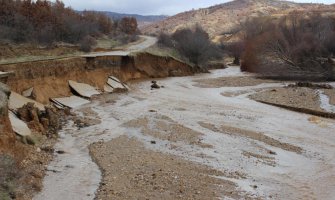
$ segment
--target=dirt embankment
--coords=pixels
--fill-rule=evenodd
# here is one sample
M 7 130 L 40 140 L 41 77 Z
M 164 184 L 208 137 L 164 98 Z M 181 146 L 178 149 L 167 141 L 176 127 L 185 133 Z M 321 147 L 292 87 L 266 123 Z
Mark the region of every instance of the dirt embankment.
M 48 103 L 50 98 L 65 96 L 71 95 L 71 91 L 68 85 L 68 80 L 72 80 L 89 84 L 102 90 L 109 75 L 113 75 L 119 77 L 122 81 L 126 81 L 134 79 L 146 78 L 191 75 L 197 72 L 193 67 L 169 57 L 161 57 L 145 53 L 141 53 L 134 56 L 110 56 L 91 58 L 83 58 L 79 57 L 73 58 L 44 61 L 29 62 L 14 64 L 0 65 L 0 71 L 13 71 L 16 75 L 9 78 L 7 83 L 13 91 L 20 93 L 34 86 L 34 95 L 37 101 L 45 104 Z
M 15 145 L 15 137 L 12 131 L 8 116 L 8 106 L 7 108 L 8 101 L 8 97 L 10 93 L 9 88 L 3 84 L 1 82 L 0 85 L 0 155 L 4 150 L 8 150 L 11 147 Z

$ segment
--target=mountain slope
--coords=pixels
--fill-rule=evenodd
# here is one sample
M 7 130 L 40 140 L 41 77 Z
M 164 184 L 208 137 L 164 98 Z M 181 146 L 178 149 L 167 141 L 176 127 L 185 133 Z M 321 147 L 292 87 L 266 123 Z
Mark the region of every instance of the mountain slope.
M 146 25 L 150 25 L 148 24 L 154 23 L 165 19 L 169 16 L 161 15 L 145 15 L 131 14 L 127 14 L 112 12 L 102 12 L 111 18 L 115 20 L 118 20 L 124 17 L 132 17 L 136 18 L 140 27 Z
M 231 2 L 225 3 L 210 7 L 181 13 L 156 23 L 151 24 L 147 26 L 142 27 L 141 31 L 146 34 L 156 34 L 160 32 L 164 32 L 171 33 L 183 27 L 190 27 L 196 24 L 199 24 L 208 32 L 212 39 L 218 40 L 225 35 L 232 33 L 239 27 L 241 23 L 252 17 L 263 16 L 268 16 L 279 17 L 295 10 L 304 11 L 334 8 L 334 5 L 330 6 L 321 4 L 302 4 L 285 1 L 273 0 L 236 0 Z

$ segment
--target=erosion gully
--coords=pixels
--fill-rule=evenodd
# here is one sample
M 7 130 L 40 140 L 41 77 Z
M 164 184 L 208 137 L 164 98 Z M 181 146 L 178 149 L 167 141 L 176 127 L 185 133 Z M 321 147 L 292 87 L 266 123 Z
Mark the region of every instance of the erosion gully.
M 94 142 L 111 140 L 121 135 L 126 135 L 136 138 L 141 141 L 149 141 L 153 138 L 143 135 L 140 131 L 122 126 L 125 122 L 148 115 L 148 110 L 156 110 L 159 114 L 167 116 L 180 124 L 199 132 L 203 133 L 202 140 L 214 147 L 205 149 L 197 146 L 183 145 L 177 149 L 167 148 L 166 142 L 158 141 L 156 145 L 148 145 L 147 148 L 181 157 L 185 159 L 204 164 L 219 170 L 226 170 L 237 171 L 246 174 L 246 179 L 231 179 L 237 183 L 241 191 L 264 199 L 276 198 L 274 199 L 332 199 L 335 195 L 335 120 L 320 118 L 317 123 L 309 120 L 312 116 L 267 105 L 248 99 L 248 94 L 252 94 L 255 89 L 282 86 L 282 83 L 274 83 L 245 87 L 201 88 L 195 87 L 193 80 L 229 76 L 248 76 L 235 67 L 222 70 L 215 70 L 208 74 L 203 74 L 191 77 L 168 78 L 158 80 L 164 88 L 157 90 L 150 90 L 150 81 L 144 81 L 132 85 L 132 90 L 126 94 L 120 94 L 115 103 L 106 103 L 105 98 L 100 98 L 85 106 L 93 109 L 101 120 L 101 124 L 85 128 L 79 129 L 70 121 L 60 133 L 59 142 L 55 145 L 56 150 L 64 150 L 66 154 L 56 155 L 48 167 L 49 170 L 43 184 L 43 190 L 35 196 L 35 200 L 55 199 L 72 200 L 76 199 L 87 200 L 94 199 L 102 175 L 98 167 L 92 160 L 89 154 L 88 146 Z M 217 125 L 227 124 L 227 125 L 261 133 L 284 143 L 288 143 L 302 148 L 304 152 L 300 153 L 289 151 L 248 138 L 224 134 L 200 126 L 198 122 L 207 122 Z M 256 162 L 255 159 L 242 156 L 242 152 L 253 152 L 261 155 L 265 154 L 264 149 L 276 152 L 274 166 Z M 251 92 L 233 97 L 225 97 L 220 93 L 243 90 Z M 321 95 L 321 100 L 324 107 L 329 107 L 329 99 Z M 73 111 L 80 115 L 82 107 Z M 200 153 L 207 155 L 203 157 L 196 156 Z M 258 185 L 257 189 L 251 186 Z

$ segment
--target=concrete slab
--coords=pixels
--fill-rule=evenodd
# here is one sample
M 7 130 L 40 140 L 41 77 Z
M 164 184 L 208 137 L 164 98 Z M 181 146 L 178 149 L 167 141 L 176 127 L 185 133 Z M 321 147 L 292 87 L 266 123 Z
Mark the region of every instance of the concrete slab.
M 88 84 L 75 82 L 76 81 L 69 80 L 69 86 L 74 90 L 80 95 L 84 97 L 90 98 L 91 96 L 95 95 L 99 95 L 100 93 L 95 88 Z
M 112 79 L 117 82 L 122 83 L 119 79 L 113 76 L 109 76 L 110 79 Z
M 0 78 L 9 77 L 10 76 L 15 74 L 12 72 L 6 72 L 0 71 Z
M 71 97 L 54 98 L 51 99 L 51 101 L 57 103 L 55 104 L 60 104 L 64 106 L 65 107 L 71 108 L 75 108 L 86 104 L 89 103 L 90 103 L 90 101 L 77 96 L 69 96 Z
M 26 123 L 19 119 L 14 113 L 10 112 L 9 113 L 9 118 L 14 132 L 17 134 L 21 136 L 27 136 L 31 135 L 31 131 L 28 127 Z
M 114 89 L 118 89 L 118 88 L 122 89 L 126 88 L 121 83 L 116 81 L 113 79 L 109 78 L 107 82 L 107 84 L 113 88 Z
M 129 86 L 126 84 L 122 82 L 117 78 L 113 76 L 109 76 L 109 78 L 123 85 L 123 88 L 127 88 L 125 89 L 130 90 Z
M 33 92 L 34 88 L 32 87 L 22 92 L 22 96 L 26 97 L 29 98 L 27 97 L 32 97 Z
M 114 90 L 111 86 L 107 85 L 105 85 L 104 88 L 104 92 L 108 93 L 112 93 Z
M 12 91 L 9 100 L 9 109 L 11 110 L 15 110 L 22 107 L 24 105 L 30 102 L 33 103 L 34 103 L 35 107 L 39 108 L 41 111 L 45 111 L 45 109 L 44 105 L 38 102 L 31 99 L 25 97 L 17 93 L 13 92 Z

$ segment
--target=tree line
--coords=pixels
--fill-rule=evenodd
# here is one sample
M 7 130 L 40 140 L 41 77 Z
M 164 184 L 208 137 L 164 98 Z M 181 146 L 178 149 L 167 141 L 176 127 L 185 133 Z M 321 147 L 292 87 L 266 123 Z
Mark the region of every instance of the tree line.
M 119 21 L 113 21 L 107 16 L 100 12 L 87 11 L 79 12 L 65 6 L 63 2 L 59 0 L 52 2 L 45 0 L 38 0 L 34 1 L 30 0 L 0 0 L 0 40 L 12 41 L 17 43 L 30 42 L 34 42 L 46 44 L 57 42 L 77 43 L 88 37 L 96 38 L 104 34 L 107 35 L 114 34 L 121 32 L 124 34 L 135 34 L 137 31 L 137 22 L 135 18 L 124 18 Z
M 257 18 L 250 20 L 245 23 L 243 28 L 245 33 L 244 41 L 240 45 L 238 49 L 242 59 L 241 68 L 244 71 L 254 72 L 269 76 L 286 79 L 310 79 L 331 80 L 335 80 L 335 71 L 333 58 L 335 54 L 335 18 L 331 16 L 318 14 L 293 12 L 286 16 L 276 19 L 268 17 Z

